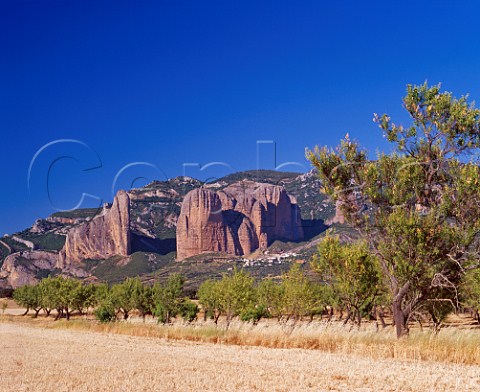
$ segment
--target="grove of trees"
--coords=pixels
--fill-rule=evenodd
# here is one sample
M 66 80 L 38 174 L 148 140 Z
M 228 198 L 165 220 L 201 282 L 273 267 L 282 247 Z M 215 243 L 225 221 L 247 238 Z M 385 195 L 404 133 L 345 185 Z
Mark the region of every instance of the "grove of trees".
M 278 280 L 267 278 L 257 282 L 245 271 L 236 269 L 230 274 L 225 274 L 220 280 L 206 280 L 197 291 L 197 302 L 184 296 L 184 277 L 174 273 L 164 283 L 144 284 L 137 278 L 128 278 L 124 281 L 110 286 L 106 284 L 85 284 L 72 278 L 56 277 L 43 279 L 36 285 L 26 285 L 14 290 L 13 299 L 28 312 L 32 310 L 36 318 L 42 310 L 47 318 L 54 309 L 55 319 L 64 318 L 69 319 L 73 313 L 80 315 L 92 312 L 99 321 L 104 323 L 128 319 L 133 313 L 145 320 L 145 316 L 156 317 L 159 323 L 168 324 L 178 316 L 188 323 L 195 321 L 202 308 L 204 320 L 212 319 L 216 325 L 221 317 L 227 328 L 234 319 L 256 324 L 263 318 L 270 318 L 293 327 L 301 320 L 310 322 L 315 318 L 329 322 L 333 320 L 360 326 L 364 319 L 375 320 L 378 326 L 386 327 L 385 314 L 390 314 L 389 307 L 390 302 L 389 291 L 383 284 L 378 264 L 364 242 L 353 244 L 343 244 L 335 234 L 328 233 L 320 243 L 318 253 L 311 263 L 311 269 L 316 275 L 296 263 Z M 480 275 L 477 270 L 471 270 L 465 276 L 459 295 L 462 305 L 468 308 L 479 323 L 480 295 Z M 425 314 L 431 326 L 436 327 L 451 310 L 450 306 L 444 308 L 426 308 Z

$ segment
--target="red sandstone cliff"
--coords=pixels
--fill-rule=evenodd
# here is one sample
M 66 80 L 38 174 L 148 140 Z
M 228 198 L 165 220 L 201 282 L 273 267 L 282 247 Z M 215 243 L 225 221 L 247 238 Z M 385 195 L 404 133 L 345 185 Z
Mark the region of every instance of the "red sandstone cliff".
M 129 255 L 131 250 L 130 229 L 129 195 L 124 191 L 119 191 L 115 197 L 111 207 L 105 207 L 102 213 L 88 222 L 75 227 L 68 232 L 65 244 L 59 255 L 59 267 L 63 268 L 73 263 L 79 262 L 85 259 L 105 259 L 115 255 Z
M 294 198 L 288 195 L 284 188 L 279 186 L 249 181 L 243 181 L 231 185 L 217 192 L 203 188 L 196 189 L 188 193 L 183 201 L 180 215 L 177 224 L 177 260 L 181 260 L 198 254 L 212 252 L 221 252 L 233 255 L 241 255 L 248 254 L 258 249 L 265 249 L 275 240 L 297 241 L 303 239 L 303 233 L 299 209 Z

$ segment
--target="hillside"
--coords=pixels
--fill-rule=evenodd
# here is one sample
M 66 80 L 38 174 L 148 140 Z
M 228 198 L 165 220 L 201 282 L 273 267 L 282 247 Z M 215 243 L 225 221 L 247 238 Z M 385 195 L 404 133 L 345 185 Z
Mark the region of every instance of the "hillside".
M 155 181 L 141 188 L 128 191 L 130 198 L 130 226 L 132 234 L 132 255 L 126 258 L 114 256 L 106 260 L 84 260 L 83 267 L 86 273 L 100 280 L 113 281 L 121 280 L 128 276 L 144 275 L 146 280 L 160 279 L 171 272 L 183 272 L 194 286 L 211 275 L 218 276 L 229 269 L 229 264 L 213 262 L 214 256 L 197 257 L 180 267 L 175 262 L 176 243 L 175 239 L 176 225 L 183 199 L 188 192 L 201 186 L 215 190 L 222 189 L 239 181 L 248 180 L 276 185 L 283 185 L 288 193 L 296 199 L 300 209 L 305 240 L 300 243 L 283 243 L 277 240 L 271 247 L 273 253 L 281 253 L 293 249 L 297 259 L 307 259 L 312 255 L 317 237 L 328 227 L 325 223 L 335 215 L 335 206 L 327 200 L 326 196 L 320 193 L 320 182 L 312 171 L 304 174 L 264 170 L 252 170 L 228 175 L 213 182 L 205 183 L 189 177 L 178 177 L 165 181 Z M 79 209 L 73 211 L 57 212 L 46 218 L 37 220 L 32 227 L 11 235 L 0 238 L 0 268 L 7 256 L 11 253 L 34 250 L 58 251 L 64 246 L 66 233 L 74 227 L 88 222 L 97 215 L 102 213 L 102 209 Z M 258 266 L 252 271 L 258 277 L 281 274 L 286 268 L 286 264 L 273 268 Z M 262 254 L 256 257 L 262 259 Z M 236 261 L 241 264 L 241 260 Z

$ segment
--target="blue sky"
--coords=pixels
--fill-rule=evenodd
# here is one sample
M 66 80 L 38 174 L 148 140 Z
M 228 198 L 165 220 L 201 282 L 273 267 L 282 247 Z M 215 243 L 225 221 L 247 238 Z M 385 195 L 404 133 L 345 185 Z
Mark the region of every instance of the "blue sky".
M 112 198 L 112 184 L 117 176 L 114 190 L 183 174 L 204 179 L 253 168 L 272 168 L 285 162 L 298 162 L 283 168 L 298 171 L 309 167 L 304 157 L 304 147 L 336 144 L 347 132 L 371 150 L 389 150 L 372 118 L 374 112 L 391 114 L 399 123 L 406 120 L 400 104 L 407 83 L 442 82 L 444 88 L 459 95 L 469 92 L 472 98 L 480 100 L 480 30 L 477 23 L 480 7 L 476 1 L 304 1 L 138 1 L 0 0 L 0 113 L 2 185 L 0 196 L 0 234 L 21 230 L 58 209 L 68 209 L 77 205 L 83 192 L 90 195 L 81 206 L 90 206 Z M 44 149 L 32 163 L 29 190 L 26 177 L 33 157 L 43 145 L 63 139 L 80 141 L 55 143 Z M 276 142 L 276 154 L 271 144 L 256 144 L 259 140 Z M 200 165 L 184 168 L 186 162 Z

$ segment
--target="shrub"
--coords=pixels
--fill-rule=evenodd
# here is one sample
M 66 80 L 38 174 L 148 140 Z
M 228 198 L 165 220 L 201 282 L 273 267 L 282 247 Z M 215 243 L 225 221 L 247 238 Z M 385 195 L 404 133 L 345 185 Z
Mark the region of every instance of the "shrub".
M 184 301 L 180 308 L 180 315 L 185 321 L 189 322 L 189 323 L 194 321 L 197 319 L 197 315 L 199 311 L 199 306 L 198 308 L 197 304 L 190 300 L 185 300 L 187 301 Z
M 270 316 L 267 310 L 263 305 L 258 305 L 260 306 L 251 307 L 244 310 L 240 315 L 240 319 L 245 322 L 250 322 L 251 320 L 255 326 L 261 318 L 265 318 Z
M 103 323 L 106 323 L 111 322 L 116 320 L 116 315 L 115 310 L 113 306 L 110 302 L 108 302 L 100 305 L 94 312 L 96 319 Z

